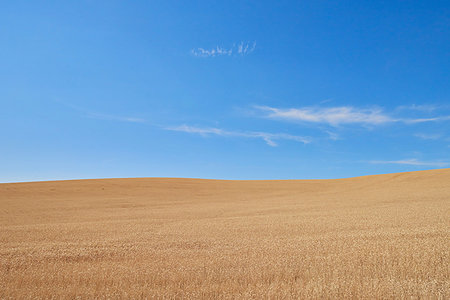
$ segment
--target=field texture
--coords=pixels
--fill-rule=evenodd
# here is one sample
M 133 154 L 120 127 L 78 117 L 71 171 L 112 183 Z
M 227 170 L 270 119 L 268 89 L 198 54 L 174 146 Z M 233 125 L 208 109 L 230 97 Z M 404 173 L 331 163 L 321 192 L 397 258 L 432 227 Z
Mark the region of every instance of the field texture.
M 256 298 L 417 298 L 450 299 L 450 169 L 332 180 L 264 181 L 227 181 L 184 179 L 119 179 L 0 184 L 0 298 L 64 298 L 68 299 L 119 298 Z

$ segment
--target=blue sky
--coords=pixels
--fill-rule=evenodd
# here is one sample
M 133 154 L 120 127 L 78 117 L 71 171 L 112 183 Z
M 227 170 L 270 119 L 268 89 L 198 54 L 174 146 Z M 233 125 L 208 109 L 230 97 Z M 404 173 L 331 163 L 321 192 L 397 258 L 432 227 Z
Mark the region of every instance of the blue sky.
M 226 179 L 293 179 L 334 178 L 450 167 L 450 3 L 446 1 L 167 1 L 10 1 L 3 3 L 0 12 L 0 182 L 63 179 L 121 177 L 192 177 Z

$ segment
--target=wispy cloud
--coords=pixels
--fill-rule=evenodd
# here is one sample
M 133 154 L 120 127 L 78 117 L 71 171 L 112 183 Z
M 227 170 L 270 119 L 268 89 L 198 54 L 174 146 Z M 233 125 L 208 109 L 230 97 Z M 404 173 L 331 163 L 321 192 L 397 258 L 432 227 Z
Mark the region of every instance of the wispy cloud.
M 237 46 L 237 53 L 241 55 L 246 55 L 251 53 L 255 50 L 256 44 L 256 42 L 253 42 L 251 45 L 249 42 L 245 43 L 244 42 L 240 42 Z
M 290 140 L 306 144 L 311 142 L 311 139 L 308 137 L 293 135 L 282 133 L 253 132 L 249 132 L 229 131 L 217 128 L 204 128 L 185 125 L 180 125 L 182 126 L 164 128 L 167 130 L 177 131 L 189 133 L 194 134 L 198 134 L 204 136 L 215 135 L 227 137 L 257 138 L 264 140 L 267 144 L 274 147 L 277 146 L 276 140 Z
M 90 118 L 95 119 L 102 120 L 117 121 L 122 122 L 141 123 L 145 123 L 146 121 L 145 119 L 133 117 L 125 116 L 120 116 L 105 114 L 95 113 L 91 112 L 87 112 L 87 116 Z
M 264 106 L 257 106 L 256 108 L 267 113 L 266 117 L 274 119 L 280 119 L 294 121 L 299 121 L 315 123 L 323 123 L 335 126 L 343 124 L 359 124 L 378 125 L 397 121 L 381 111 L 379 108 L 369 109 L 359 109 L 350 106 L 326 108 L 316 107 L 293 108 L 283 109 Z
M 410 110 L 424 112 L 432 112 L 438 109 L 438 105 L 426 104 L 419 105 L 415 104 L 410 104 L 412 105 L 403 105 L 396 108 L 399 110 Z
M 435 122 L 446 121 L 450 120 L 450 116 L 439 116 L 441 117 L 427 118 L 408 119 L 401 119 L 397 120 L 407 124 L 413 124 L 431 122 Z
M 326 132 L 328 135 L 330 140 L 334 140 L 335 141 L 340 140 L 340 136 L 335 132 L 327 131 Z
M 359 108 L 351 106 L 331 107 L 315 107 L 287 108 L 285 109 L 266 106 L 255 106 L 255 108 L 266 113 L 263 117 L 274 119 L 302 122 L 319 123 L 335 126 L 350 124 L 363 125 L 370 125 L 372 126 L 398 122 L 408 124 L 412 124 L 450 120 L 450 116 L 442 116 L 423 118 L 407 118 L 403 117 L 395 118 L 385 112 L 380 108 Z
M 255 50 L 256 46 L 256 42 L 250 43 L 252 42 L 242 42 L 235 44 L 229 48 L 225 48 L 220 46 L 216 46 L 210 49 L 200 48 L 191 49 L 191 54 L 198 57 L 208 57 L 225 56 L 229 56 L 236 55 L 243 56 L 247 55 L 251 53 Z
M 415 136 L 422 139 L 427 140 L 437 140 L 441 138 L 442 136 L 442 134 L 431 134 L 421 133 L 417 133 L 413 135 Z
M 227 56 L 231 56 L 233 52 L 233 49 L 229 48 L 231 49 L 222 48 L 218 46 L 215 47 L 217 48 L 207 49 L 202 48 L 192 49 L 191 52 L 194 56 L 201 57 L 211 57 L 227 55 Z
M 111 114 L 99 113 L 89 110 L 80 106 L 65 102 L 61 100 L 57 99 L 58 100 L 54 100 L 54 101 L 63 105 L 73 110 L 78 112 L 85 117 L 93 119 L 112 121 L 124 122 L 139 123 L 144 123 L 148 122 L 145 119 L 131 116 L 115 115 Z
M 450 165 L 450 163 L 448 162 L 436 161 L 432 162 L 428 161 L 429 162 L 424 161 L 420 161 L 416 159 L 403 159 L 405 160 L 387 161 L 381 161 L 377 160 L 373 161 L 370 161 L 370 163 L 375 164 L 396 164 L 407 165 L 418 166 L 439 167 L 445 167 Z

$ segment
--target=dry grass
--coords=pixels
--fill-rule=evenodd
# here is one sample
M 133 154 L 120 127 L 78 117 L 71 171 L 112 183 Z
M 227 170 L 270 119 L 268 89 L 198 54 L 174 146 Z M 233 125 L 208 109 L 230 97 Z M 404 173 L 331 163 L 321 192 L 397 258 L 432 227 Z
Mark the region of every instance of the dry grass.
M 293 181 L 225 181 L 178 179 L 122 179 L 0 184 L 0 298 L 225 298 L 426 298 L 445 299 L 450 297 L 449 262 L 450 169 L 333 180 Z

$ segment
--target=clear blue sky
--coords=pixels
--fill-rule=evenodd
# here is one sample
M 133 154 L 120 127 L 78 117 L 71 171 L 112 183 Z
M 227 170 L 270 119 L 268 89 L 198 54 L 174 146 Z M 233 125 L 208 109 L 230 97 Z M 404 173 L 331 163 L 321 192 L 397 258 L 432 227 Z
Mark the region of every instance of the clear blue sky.
M 0 11 L 0 182 L 38 180 L 119 177 L 191 177 L 229 179 L 288 179 L 333 178 L 450 167 L 450 1 L 109 1 L 103 1 L 5 1 Z

